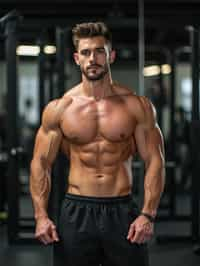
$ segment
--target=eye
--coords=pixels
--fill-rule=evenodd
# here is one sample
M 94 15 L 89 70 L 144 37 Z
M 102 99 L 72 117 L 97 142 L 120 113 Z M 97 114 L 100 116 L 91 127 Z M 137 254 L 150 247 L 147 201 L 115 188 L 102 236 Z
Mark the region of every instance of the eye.
M 86 49 L 80 51 L 81 55 L 86 56 L 90 56 L 90 50 Z
M 103 48 L 97 48 L 96 51 L 100 54 L 105 54 L 105 49 Z

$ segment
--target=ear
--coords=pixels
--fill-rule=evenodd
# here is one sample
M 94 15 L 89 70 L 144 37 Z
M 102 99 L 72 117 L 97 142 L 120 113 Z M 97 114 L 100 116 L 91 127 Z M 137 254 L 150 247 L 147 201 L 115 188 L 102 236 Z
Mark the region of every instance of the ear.
M 73 55 L 73 57 L 77 65 L 80 65 L 78 53 L 76 51 Z
M 116 51 L 114 50 L 112 50 L 110 54 L 110 64 L 111 64 L 115 61 L 116 55 Z

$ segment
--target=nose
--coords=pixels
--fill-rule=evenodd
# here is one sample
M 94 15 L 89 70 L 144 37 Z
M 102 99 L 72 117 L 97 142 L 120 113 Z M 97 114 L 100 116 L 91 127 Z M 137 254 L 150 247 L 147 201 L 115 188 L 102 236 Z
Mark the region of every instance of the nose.
M 91 63 L 96 61 L 96 55 L 95 51 L 92 51 L 89 58 L 90 62 Z

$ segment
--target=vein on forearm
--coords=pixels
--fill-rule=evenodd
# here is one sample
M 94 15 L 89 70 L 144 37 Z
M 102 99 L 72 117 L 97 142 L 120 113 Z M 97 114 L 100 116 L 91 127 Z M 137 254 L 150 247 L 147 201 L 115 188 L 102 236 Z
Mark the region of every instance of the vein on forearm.
M 41 154 L 40 156 L 33 159 L 32 167 L 32 173 L 31 177 L 32 181 L 31 184 L 31 188 L 33 196 L 35 203 L 41 205 L 37 207 L 42 207 L 46 209 L 49 196 L 49 193 L 51 189 L 51 165 L 50 158 L 52 150 L 53 142 L 54 141 L 53 136 L 52 136 L 49 142 L 46 153 Z
M 149 209 L 149 210 L 154 212 L 157 209 L 162 192 L 163 192 L 164 184 L 165 168 L 163 163 L 160 159 L 160 161 L 155 164 L 156 163 L 152 163 L 147 167 L 146 172 L 144 183 L 144 207 Z
M 50 167 L 49 167 L 47 158 L 46 158 L 43 156 L 41 156 L 40 160 L 42 167 L 42 173 L 40 177 L 39 176 L 38 185 L 39 198 L 42 199 L 47 199 L 51 188 L 51 172 Z

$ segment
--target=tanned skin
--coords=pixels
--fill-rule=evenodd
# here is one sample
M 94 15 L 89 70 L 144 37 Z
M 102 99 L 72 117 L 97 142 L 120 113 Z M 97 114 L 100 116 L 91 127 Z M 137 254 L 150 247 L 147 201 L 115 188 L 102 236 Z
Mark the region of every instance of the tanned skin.
M 128 88 L 113 83 L 111 78 L 110 65 L 115 60 L 115 52 L 108 49 L 106 41 L 102 36 L 80 39 L 77 51 L 74 55 L 75 63 L 79 65 L 82 73 L 82 82 L 70 90 L 61 98 L 53 101 L 48 104 L 43 113 L 41 126 L 38 131 L 36 138 L 33 159 L 31 165 L 30 188 L 34 207 L 36 223 L 36 237 L 46 245 L 59 240 L 55 225 L 48 217 L 47 210 L 48 199 L 51 188 L 51 173 L 52 165 L 60 149 L 70 160 L 70 170 L 68 178 L 68 193 L 85 196 L 107 197 L 127 195 L 131 193 L 133 182 L 131 167 L 132 159 L 138 152 L 145 163 L 144 194 L 144 199 L 142 211 L 155 217 L 164 185 L 164 157 L 163 138 L 156 121 L 156 113 L 154 107 L 147 98 L 134 95 Z M 153 224 L 145 216 L 140 215 L 131 223 L 127 236 L 128 242 L 143 243 L 149 240 L 153 234 Z

